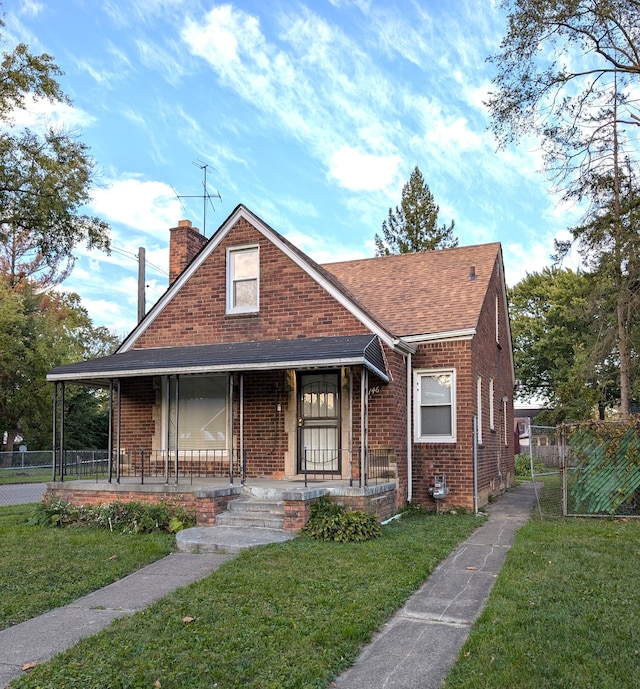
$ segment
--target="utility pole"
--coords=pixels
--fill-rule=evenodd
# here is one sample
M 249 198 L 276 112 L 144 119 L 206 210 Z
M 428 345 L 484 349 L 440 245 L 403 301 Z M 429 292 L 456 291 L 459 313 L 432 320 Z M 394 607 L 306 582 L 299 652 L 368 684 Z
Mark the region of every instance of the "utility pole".
M 146 261 L 145 254 L 145 247 L 139 247 L 138 256 L 138 323 L 145 317 L 145 265 Z

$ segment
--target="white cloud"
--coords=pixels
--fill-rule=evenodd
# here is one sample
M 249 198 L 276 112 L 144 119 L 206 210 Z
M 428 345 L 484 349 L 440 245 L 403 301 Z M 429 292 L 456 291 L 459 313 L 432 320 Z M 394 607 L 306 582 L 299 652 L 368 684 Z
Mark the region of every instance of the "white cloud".
M 13 108 L 11 118 L 16 126 L 37 129 L 52 126 L 71 130 L 81 127 L 87 127 L 93 125 L 96 121 L 95 117 L 77 107 L 61 102 L 51 102 L 45 99 L 37 99 L 27 93 L 24 108 L 19 109 Z
M 380 156 L 364 153 L 348 147 L 344 147 L 331 155 L 331 165 L 329 174 L 345 188 L 351 191 L 372 191 L 387 187 L 392 184 L 396 176 L 401 160 L 399 155 Z
M 92 208 L 96 214 L 110 222 L 119 223 L 143 232 L 156 235 L 175 226 L 184 213 L 172 187 L 165 183 L 154 181 L 146 181 L 134 176 L 129 176 L 121 179 L 109 181 L 105 187 L 93 190 Z

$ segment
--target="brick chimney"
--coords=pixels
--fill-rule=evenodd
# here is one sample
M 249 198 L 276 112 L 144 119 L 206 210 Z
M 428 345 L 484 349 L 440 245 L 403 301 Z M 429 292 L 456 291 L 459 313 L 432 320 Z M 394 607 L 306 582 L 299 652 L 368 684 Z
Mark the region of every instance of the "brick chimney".
M 178 226 L 170 229 L 169 281 L 171 285 L 178 276 L 189 264 L 204 245 L 207 240 L 200 232 L 198 228 L 192 227 L 191 220 L 179 220 Z

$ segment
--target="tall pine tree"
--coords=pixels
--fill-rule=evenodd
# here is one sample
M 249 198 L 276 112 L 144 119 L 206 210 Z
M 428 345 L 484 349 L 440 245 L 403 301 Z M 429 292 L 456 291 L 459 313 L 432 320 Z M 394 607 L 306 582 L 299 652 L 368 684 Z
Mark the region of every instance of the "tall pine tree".
M 458 238 L 453 234 L 454 224 L 438 226 L 439 207 L 435 202 L 434 198 L 417 165 L 411 174 L 409 181 L 403 187 L 401 205 L 395 209 L 390 208 L 388 218 L 382 225 L 382 237 L 375 233 L 376 257 L 394 254 L 421 252 L 437 249 L 450 248 L 458 246 Z

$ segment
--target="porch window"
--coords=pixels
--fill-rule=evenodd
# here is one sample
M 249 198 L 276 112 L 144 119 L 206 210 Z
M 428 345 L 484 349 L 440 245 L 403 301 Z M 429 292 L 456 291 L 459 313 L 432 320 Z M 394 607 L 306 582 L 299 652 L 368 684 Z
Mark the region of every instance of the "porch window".
M 167 440 L 170 448 L 175 448 L 177 435 L 179 450 L 206 450 L 225 449 L 227 445 L 227 403 L 228 377 L 223 375 L 180 376 L 178 383 L 177 428 L 176 434 L 175 401 L 176 379 L 170 378 L 164 388 L 164 400 L 165 418 L 168 424 L 169 434 L 164 434 L 166 446 Z
M 259 311 L 259 246 L 248 246 L 228 249 L 227 254 L 227 313 L 247 313 Z
M 415 442 L 456 442 L 455 421 L 455 370 L 420 370 L 415 372 L 414 376 Z

